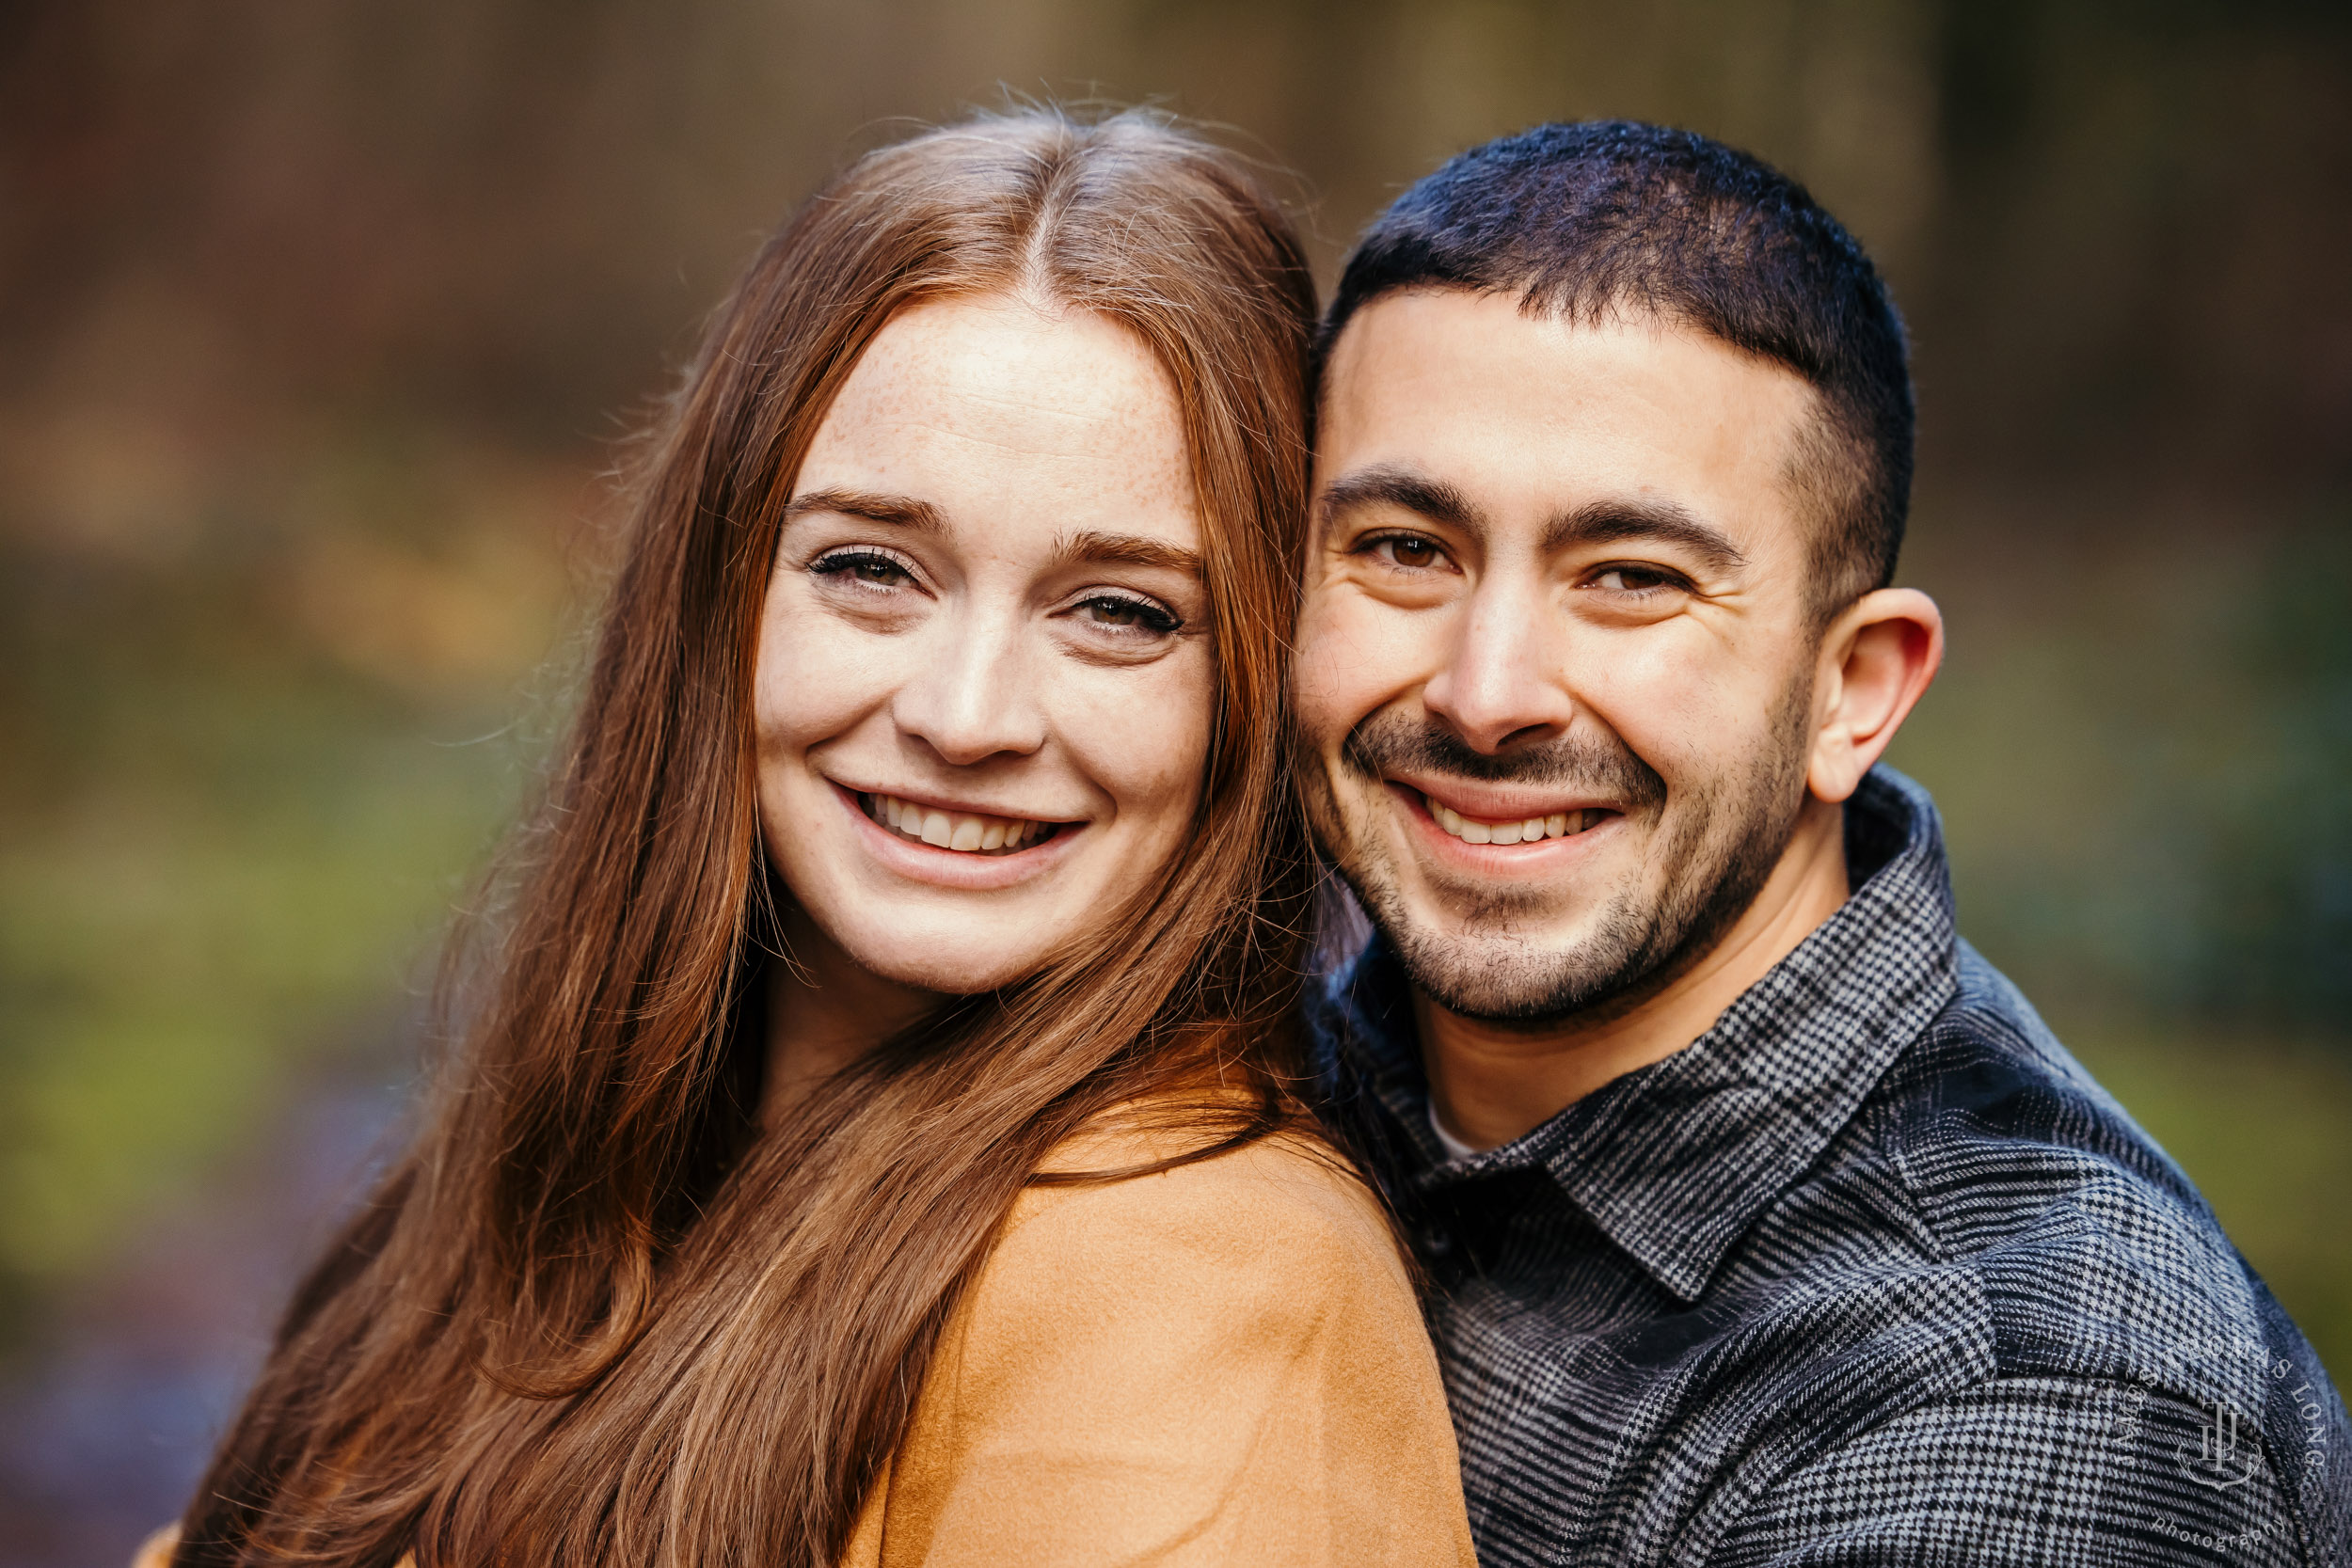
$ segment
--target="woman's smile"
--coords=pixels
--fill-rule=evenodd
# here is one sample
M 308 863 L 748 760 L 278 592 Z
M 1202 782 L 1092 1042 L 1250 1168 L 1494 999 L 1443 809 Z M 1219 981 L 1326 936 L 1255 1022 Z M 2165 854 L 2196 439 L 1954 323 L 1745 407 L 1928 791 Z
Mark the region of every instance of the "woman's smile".
M 860 807 L 869 818 L 908 840 L 952 852 L 1000 855 L 1016 854 L 1054 835 L 1064 824 L 1040 819 L 977 813 L 923 803 L 888 793 L 866 792 L 857 795 Z
M 884 878 L 953 892 L 982 893 L 1024 887 L 1061 866 L 1084 836 L 1088 821 L 1033 817 L 972 810 L 939 798 L 852 789 L 835 781 L 827 781 L 858 849 Z

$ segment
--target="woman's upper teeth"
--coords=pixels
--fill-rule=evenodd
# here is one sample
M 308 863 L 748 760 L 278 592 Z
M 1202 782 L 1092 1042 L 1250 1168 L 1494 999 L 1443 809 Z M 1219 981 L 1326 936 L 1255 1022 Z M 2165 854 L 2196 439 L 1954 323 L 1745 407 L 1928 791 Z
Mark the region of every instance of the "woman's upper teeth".
M 1047 835 L 1053 826 L 1046 822 L 946 811 L 882 794 L 867 794 L 862 798 L 870 817 L 904 836 L 939 847 L 964 852 L 985 852 L 1022 847 Z
M 1572 835 L 1596 824 L 1605 813 L 1598 807 L 1514 819 L 1492 821 L 1466 816 L 1424 794 L 1424 801 L 1433 818 L 1450 834 L 1472 844 L 1510 845 Z

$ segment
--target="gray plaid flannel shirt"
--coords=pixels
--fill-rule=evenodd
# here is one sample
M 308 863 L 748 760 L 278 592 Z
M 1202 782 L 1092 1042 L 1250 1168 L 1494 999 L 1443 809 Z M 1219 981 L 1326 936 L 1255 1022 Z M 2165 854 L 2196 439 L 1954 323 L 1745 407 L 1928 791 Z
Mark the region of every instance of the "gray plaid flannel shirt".
M 1337 1119 L 1367 1148 L 1432 1279 L 1431 1316 L 1457 1427 L 1473 1532 L 1485 1565 L 2334 1564 L 2352 1560 L 2352 1463 L 2344 1410 L 2311 1348 L 2229 1242 L 2193 1183 L 2062 1048 L 2014 988 L 1957 938 L 1937 815 L 1924 790 L 1882 768 L 1848 808 L 1851 898 L 1686 1051 L 1602 1088 L 1510 1145 L 1450 1163 L 1430 1130 L 1404 974 L 1378 939 L 1337 962 L 1313 1006 Z

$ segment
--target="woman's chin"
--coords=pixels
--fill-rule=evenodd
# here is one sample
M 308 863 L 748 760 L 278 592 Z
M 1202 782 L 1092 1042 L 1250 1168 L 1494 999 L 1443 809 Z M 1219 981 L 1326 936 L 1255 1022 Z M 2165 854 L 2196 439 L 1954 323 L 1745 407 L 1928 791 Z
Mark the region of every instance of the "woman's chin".
M 873 932 L 871 941 L 852 941 L 842 943 L 849 958 L 872 974 L 894 984 L 949 996 L 970 996 L 1009 986 L 1037 972 L 1046 961 L 1047 946 L 1032 941 L 1020 942 L 1017 950 L 1009 950 L 1000 931 L 943 932 L 914 924 L 900 933 Z

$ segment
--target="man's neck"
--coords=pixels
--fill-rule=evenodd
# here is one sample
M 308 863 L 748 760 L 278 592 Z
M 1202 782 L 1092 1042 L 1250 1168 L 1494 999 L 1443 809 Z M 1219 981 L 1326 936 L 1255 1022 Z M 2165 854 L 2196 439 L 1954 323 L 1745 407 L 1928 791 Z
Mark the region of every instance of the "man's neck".
M 1843 807 L 1809 799 L 1788 846 L 1752 905 L 1705 955 L 1654 994 L 1629 1008 L 1547 1022 L 1539 1026 L 1495 1022 L 1454 1014 L 1416 989 L 1413 1000 L 1433 1108 L 1441 1124 L 1459 1140 L 1481 1149 L 1510 1142 L 1618 1077 L 1664 1059 L 1697 1040 L 1727 1007 L 1840 908 L 1850 893 L 1843 848 Z

